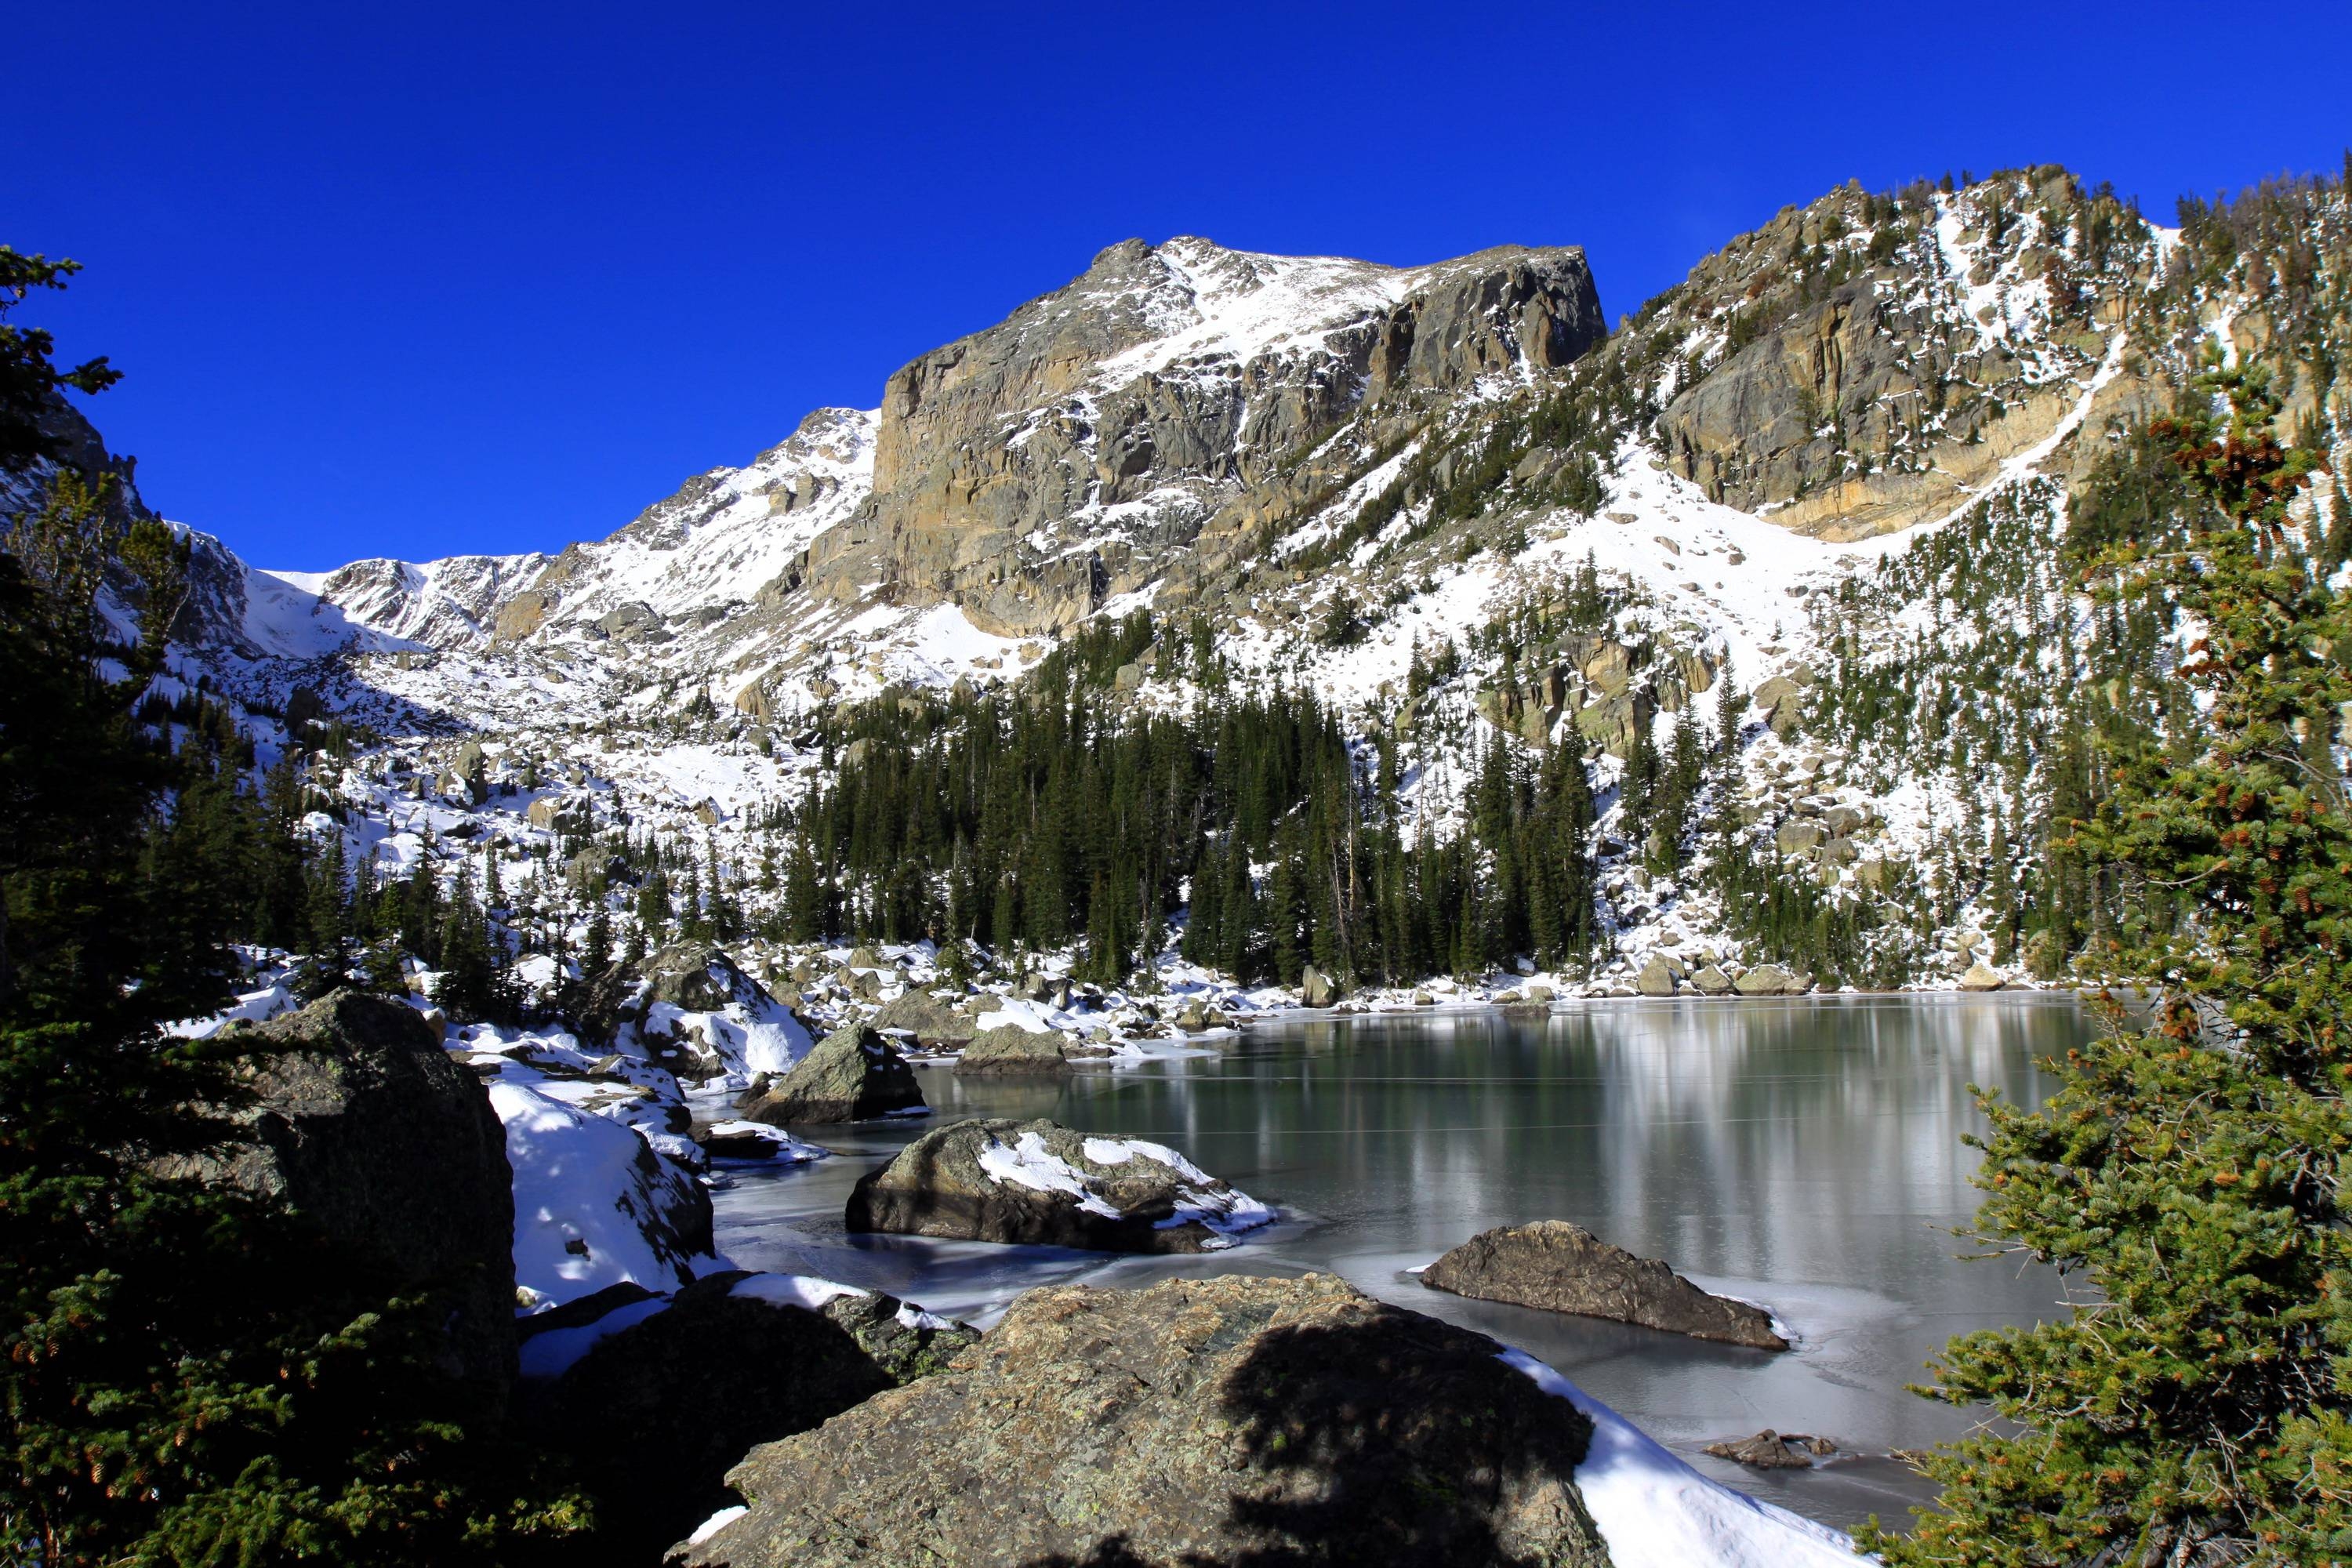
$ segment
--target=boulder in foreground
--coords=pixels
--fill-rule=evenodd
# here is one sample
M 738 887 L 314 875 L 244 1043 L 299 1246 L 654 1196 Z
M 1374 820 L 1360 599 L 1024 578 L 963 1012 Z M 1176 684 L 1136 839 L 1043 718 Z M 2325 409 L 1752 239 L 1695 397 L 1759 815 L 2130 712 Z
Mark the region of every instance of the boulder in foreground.
M 771 1124 L 848 1122 L 929 1110 L 912 1070 L 898 1051 L 869 1026 L 851 1025 L 830 1034 L 773 1086 L 750 1099 L 741 1108 L 745 1118 Z
M 971 1120 L 932 1130 L 856 1185 L 844 1215 L 848 1229 L 1134 1253 L 1198 1253 L 1231 1247 L 1235 1236 L 1273 1219 L 1270 1208 L 1195 1167 L 1178 1152 L 1145 1140 L 1093 1138 L 1049 1121 Z
M 977 1338 L 971 1331 L 883 1296 L 800 1276 L 723 1274 L 697 1280 L 668 1300 L 624 1300 L 604 1321 L 541 1336 L 526 1346 L 526 1366 L 541 1340 L 572 1341 L 560 1349 L 576 1356 L 530 1403 L 531 1423 L 541 1440 L 562 1453 L 597 1496 L 600 1542 L 618 1561 L 646 1562 L 728 1500 L 724 1474 L 754 1446 L 813 1427 L 878 1393 L 935 1369 Z
M 1444 1255 L 1422 1273 L 1423 1284 L 1465 1297 L 1609 1319 L 1720 1342 L 1773 1351 L 1787 1350 L 1790 1343 L 1773 1329 L 1769 1314 L 1752 1305 L 1713 1295 L 1680 1276 L 1663 1261 L 1642 1258 L 1565 1221 L 1547 1221 L 1486 1231 Z
M 245 1139 L 224 1154 L 171 1163 L 177 1173 L 285 1200 L 377 1269 L 394 1289 L 430 1291 L 449 1333 L 447 1368 L 493 1409 L 502 1405 L 514 1372 L 514 1199 L 504 1134 L 482 1083 L 443 1049 L 438 1034 L 413 1007 L 359 992 L 340 989 L 300 1009 L 250 1029 L 257 1048 L 248 1082 L 255 1097 L 238 1114 Z
M 945 1372 L 877 1396 L 820 1427 L 756 1448 L 727 1478 L 751 1510 L 672 1558 L 698 1568 L 838 1568 L 872 1563 L 1153 1564 L 1261 1563 L 1546 1563 L 1557 1568 L 1599 1568 L 1610 1559 L 1573 1479 L 1592 1430 L 1587 1417 L 1508 1365 L 1487 1338 L 1370 1299 L 1329 1277 L 1282 1279 L 1234 1276 L 1126 1290 L 1083 1287 L 1034 1289 Z

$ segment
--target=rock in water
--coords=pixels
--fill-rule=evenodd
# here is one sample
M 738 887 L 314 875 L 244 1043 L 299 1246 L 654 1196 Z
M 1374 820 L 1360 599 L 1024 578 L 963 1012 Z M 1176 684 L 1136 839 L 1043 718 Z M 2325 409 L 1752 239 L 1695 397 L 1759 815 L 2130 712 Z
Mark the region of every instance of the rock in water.
M 1301 1005 L 1310 1008 L 1328 1008 L 1340 999 L 1342 990 L 1333 979 L 1311 964 L 1305 967 L 1300 983 Z
M 1058 1072 L 1069 1065 L 1063 1052 L 1064 1038 L 1058 1031 L 1032 1031 L 1014 1025 L 1003 1025 L 981 1032 L 972 1037 L 955 1067 L 959 1073 Z
M 1662 1261 L 1641 1258 L 1568 1222 L 1546 1221 L 1484 1232 L 1444 1255 L 1422 1273 L 1423 1284 L 1466 1297 L 1614 1320 L 1712 1341 L 1780 1352 L 1790 1346 L 1773 1329 L 1769 1314 L 1755 1307 L 1710 1294 L 1681 1277 Z
M 1810 1468 L 1817 1458 L 1836 1453 L 1836 1445 L 1825 1437 L 1799 1434 L 1782 1434 L 1768 1428 L 1752 1437 L 1708 1444 L 1704 1452 L 1757 1468 Z
M 1172 1150 L 1150 1142 L 1089 1137 L 1049 1121 L 971 1120 L 933 1130 L 858 1183 L 845 1207 L 847 1229 L 1136 1253 L 1196 1253 L 1231 1247 L 1237 1234 L 1272 1221 L 1268 1206 L 1202 1172 Z
M 667 1303 L 598 1339 L 530 1403 L 529 1418 L 540 1439 L 564 1455 L 596 1494 L 600 1545 L 614 1562 L 653 1562 L 663 1548 L 729 1500 L 723 1477 L 752 1447 L 814 1427 L 880 1392 L 935 1369 L 978 1338 L 972 1331 L 882 1297 L 813 1279 L 727 1273 L 687 1285 Z
M 341 990 L 243 1034 L 259 1050 L 248 1081 L 257 1098 L 236 1118 L 250 1140 L 231 1155 L 173 1163 L 176 1173 L 283 1199 L 377 1268 L 395 1290 L 425 1289 L 440 1299 L 449 1331 L 449 1367 L 493 1409 L 503 1407 L 515 1368 L 514 1205 L 503 1131 L 481 1082 L 442 1048 L 436 1034 L 412 1007 L 358 992 Z
M 744 1105 L 742 1113 L 750 1119 L 772 1124 L 846 1122 L 928 1109 L 911 1068 L 887 1040 L 868 1026 L 851 1025 L 826 1037 L 779 1082 Z
M 1598 1568 L 1610 1559 L 1573 1481 L 1591 1433 L 1585 1417 L 1502 1361 L 1492 1340 L 1373 1300 L 1330 1278 L 1175 1280 L 1136 1291 L 1084 1287 L 1034 1289 L 947 1371 L 876 1397 L 818 1428 L 754 1449 L 727 1478 L 751 1510 L 673 1558 L 695 1568 L 840 1568 L 874 1563 L 1119 1564 L 1391 1563 L 1484 1568 L 1497 1562 Z

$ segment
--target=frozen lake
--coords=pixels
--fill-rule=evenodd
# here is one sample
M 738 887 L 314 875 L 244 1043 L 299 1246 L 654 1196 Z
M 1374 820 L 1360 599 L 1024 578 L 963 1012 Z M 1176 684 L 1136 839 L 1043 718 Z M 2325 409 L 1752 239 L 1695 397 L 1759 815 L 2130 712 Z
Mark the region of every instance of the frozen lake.
M 1475 1012 L 1310 1020 L 1253 1027 L 1220 1057 L 1074 1073 L 1058 1079 L 961 1079 L 941 1066 L 919 1069 L 934 1121 L 808 1130 L 841 1157 L 788 1171 L 735 1168 L 717 1199 L 719 1248 L 745 1268 L 825 1275 L 986 1322 L 1024 1289 L 1072 1279 L 1129 1286 L 1179 1273 L 1325 1271 L 1386 1300 L 1478 1329 L 1548 1361 L 1709 1474 L 1814 1517 L 1846 1526 L 1874 1511 L 1896 1523 L 1927 1490 L 1904 1467 L 1880 1457 L 1764 1473 L 1703 1457 L 1704 1443 L 1770 1428 L 1830 1436 L 1845 1450 L 1880 1456 L 1958 1435 L 1969 1417 L 1905 1392 L 1952 1333 L 2046 1315 L 2059 1297 L 2054 1275 L 2006 1261 L 1962 1259 L 1977 1154 L 1960 1138 L 1982 1123 L 1966 1086 L 1976 1082 L 2030 1104 L 2046 1091 L 2034 1062 L 2084 1037 L 2090 1026 L 2068 995 L 1836 997 L 1750 1002 L 1593 1002 L 1544 1017 Z M 1047 1249 L 847 1235 L 839 1215 L 855 1181 L 938 1120 L 976 1115 L 1053 1119 L 1090 1132 L 1154 1138 L 1285 1212 L 1285 1223 L 1219 1255 L 1145 1260 Z M 1768 1304 L 1799 1339 L 1787 1354 L 1747 1351 L 1602 1321 L 1466 1300 L 1423 1288 L 1409 1271 L 1483 1228 L 1543 1218 L 1569 1219 L 1720 1291 Z

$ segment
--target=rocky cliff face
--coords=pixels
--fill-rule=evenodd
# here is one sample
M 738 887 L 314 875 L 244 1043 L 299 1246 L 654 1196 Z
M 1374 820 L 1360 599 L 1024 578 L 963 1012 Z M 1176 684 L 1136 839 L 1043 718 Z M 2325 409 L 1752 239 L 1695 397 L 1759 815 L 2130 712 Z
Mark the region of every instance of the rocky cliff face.
M 769 670 L 823 666 L 830 634 L 868 608 L 956 605 L 982 633 L 1018 637 L 1065 630 L 1117 595 L 1171 574 L 1197 575 L 1196 552 L 1223 565 L 1244 553 L 1258 524 L 1361 470 L 1363 454 L 1447 398 L 1527 384 L 1571 362 L 1606 336 L 1591 273 L 1579 249 L 1507 247 L 1422 268 L 1253 255 L 1181 238 L 1112 246 L 1081 277 L 989 329 L 919 358 L 887 379 L 878 412 L 824 409 L 748 468 L 701 474 L 607 539 L 544 556 L 465 557 L 421 564 L 371 559 L 326 574 L 279 574 L 249 590 L 309 637 L 347 630 L 350 652 L 378 655 L 515 648 L 568 664 L 584 653 L 645 668 L 721 669 L 746 695 Z M 233 592 L 206 630 L 240 646 L 292 653 L 289 639 L 251 637 Z
M 1644 328 L 1681 359 L 1664 382 L 1657 435 L 1667 459 L 1716 500 L 1804 532 L 1841 541 L 1898 530 L 1949 509 L 2010 458 L 2048 438 L 2116 344 L 2135 289 L 2144 292 L 2160 257 L 2156 232 L 2109 195 L 2088 195 L 2064 171 L 2042 168 L 1938 199 L 1924 187 L 1891 201 L 1848 187 L 1780 216 L 1703 261 Z
M 1062 629 L 1088 615 L 1108 596 L 1144 586 L 1227 511 L 1246 511 L 1307 449 L 1369 406 L 1394 416 L 1490 376 L 1520 379 L 1566 364 L 1606 334 L 1593 282 L 1580 250 L 1501 249 L 1424 268 L 1393 269 L 1344 259 L 1257 257 L 1182 237 L 1155 247 L 1133 239 L 1105 250 L 1084 276 L 992 328 L 919 358 L 889 378 L 881 412 L 871 498 L 846 526 L 815 541 L 810 555 L 813 585 L 839 599 L 878 579 L 907 603 L 957 602 L 982 629 L 1013 635 Z

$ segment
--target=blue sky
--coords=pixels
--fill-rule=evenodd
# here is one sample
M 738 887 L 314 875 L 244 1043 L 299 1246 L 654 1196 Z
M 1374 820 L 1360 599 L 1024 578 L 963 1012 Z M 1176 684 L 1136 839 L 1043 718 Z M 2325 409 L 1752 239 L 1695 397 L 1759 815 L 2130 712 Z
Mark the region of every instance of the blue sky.
M 546 549 L 610 531 L 695 471 L 747 459 L 824 404 L 874 405 L 892 368 L 1076 276 L 1106 244 L 1194 232 L 1234 247 L 1417 263 L 1505 242 L 1584 244 L 1612 318 L 1671 283 L 1721 240 L 1852 176 L 1880 188 L 1925 174 L 2060 161 L 2168 216 L 2178 194 L 2234 188 L 2268 173 L 2336 168 L 2352 129 L 2337 83 L 2352 48 L 2352 5 L 2282 2 L 2239 13 L 2175 5 L 142 5 L 83 0 L 14 12 L 4 32 L 18 107 L 48 115 L 44 140 L 0 171 L 0 242 L 86 263 L 72 294 L 26 308 L 72 358 L 108 353 L 128 379 L 89 406 L 114 449 L 137 455 L 149 500 L 268 565 L 318 569 L 360 555 Z

